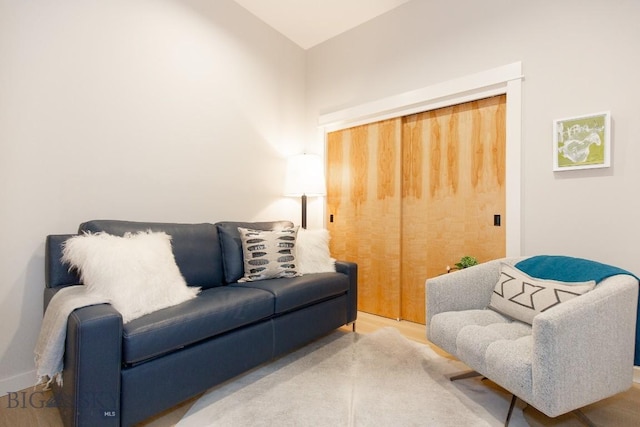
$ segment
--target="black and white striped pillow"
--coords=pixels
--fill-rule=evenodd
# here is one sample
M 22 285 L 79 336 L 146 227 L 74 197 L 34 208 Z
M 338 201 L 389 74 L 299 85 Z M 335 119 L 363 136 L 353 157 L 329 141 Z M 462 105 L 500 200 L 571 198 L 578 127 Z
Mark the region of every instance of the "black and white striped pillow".
M 237 281 L 242 282 L 256 281 L 274 278 L 285 278 L 299 276 L 296 260 L 296 243 L 298 227 L 280 229 L 270 231 L 249 229 L 238 227 L 242 243 L 244 266 L 244 276 Z

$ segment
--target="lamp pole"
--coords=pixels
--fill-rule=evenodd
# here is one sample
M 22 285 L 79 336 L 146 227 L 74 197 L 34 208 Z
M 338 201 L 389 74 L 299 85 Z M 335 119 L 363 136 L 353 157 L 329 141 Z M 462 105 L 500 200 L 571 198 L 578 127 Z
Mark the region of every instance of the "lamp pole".
M 302 217 L 301 222 L 302 228 L 306 229 L 307 227 L 307 196 L 306 194 L 302 194 L 301 199 L 302 213 Z

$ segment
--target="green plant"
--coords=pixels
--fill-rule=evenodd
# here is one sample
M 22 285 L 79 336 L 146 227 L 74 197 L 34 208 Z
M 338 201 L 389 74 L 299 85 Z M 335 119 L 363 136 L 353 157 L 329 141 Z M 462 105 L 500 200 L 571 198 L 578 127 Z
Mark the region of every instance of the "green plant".
M 455 265 L 458 269 L 462 269 L 470 267 L 478 264 L 478 262 L 476 258 L 469 256 L 464 256 L 459 260 L 461 261 L 455 264 Z

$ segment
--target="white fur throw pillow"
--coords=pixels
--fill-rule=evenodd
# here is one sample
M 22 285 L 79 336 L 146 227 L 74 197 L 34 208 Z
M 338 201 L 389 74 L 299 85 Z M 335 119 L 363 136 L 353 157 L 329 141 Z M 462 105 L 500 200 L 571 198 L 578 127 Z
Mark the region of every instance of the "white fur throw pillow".
M 66 241 L 63 248 L 62 260 L 78 270 L 83 283 L 88 289 L 109 299 L 111 303 L 122 315 L 124 323 L 157 310 L 179 304 L 196 296 L 201 289 L 187 286 L 175 261 L 171 245 L 171 237 L 165 233 L 148 231 L 134 234 L 127 233 L 124 237 L 115 236 L 104 232 L 74 236 Z
M 301 228 L 298 233 L 297 242 L 297 258 L 298 270 L 300 274 L 308 274 L 326 272 L 336 272 L 335 259 L 331 258 L 329 248 L 330 235 L 327 229 L 308 230 Z

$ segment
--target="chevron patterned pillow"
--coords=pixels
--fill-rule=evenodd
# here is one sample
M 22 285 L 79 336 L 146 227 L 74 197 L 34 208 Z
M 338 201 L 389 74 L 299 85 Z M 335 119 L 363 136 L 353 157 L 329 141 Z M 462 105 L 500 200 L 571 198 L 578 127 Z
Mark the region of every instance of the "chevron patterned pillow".
M 549 309 L 561 303 L 583 294 L 595 288 L 595 281 L 579 282 L 563 282 L 533 278 L 519 270 L 507 264 L 502 264 L 499 278 L 491 297 L 489 308 L 514 319 L 531 325 L 536 315 Z

